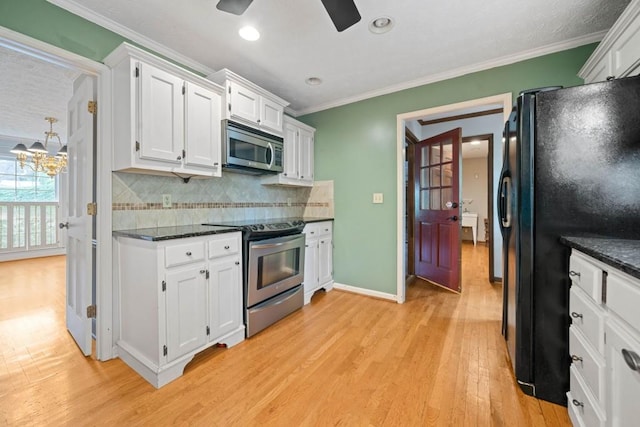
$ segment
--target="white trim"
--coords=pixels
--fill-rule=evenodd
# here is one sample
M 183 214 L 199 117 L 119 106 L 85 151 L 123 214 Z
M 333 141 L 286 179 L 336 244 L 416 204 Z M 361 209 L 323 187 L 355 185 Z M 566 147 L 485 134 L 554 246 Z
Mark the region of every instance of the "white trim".
M 376 97 L 437 82 L 454 78 L 469 74 L 519 62 L 541 56 L 554 53 L 592 43 L 600 41 L 605 36 L 606 31 L 599 32 L 575 38 L 562 42 L 556 43 L 491 60 L 435 74 L 368 92 L 300 110 L 287 110 L 292 115 L 296 117 Z
M 394 301 L 398 301 L 395 295 L 363 288 L 342 284 L 333 282 L 333 289 L 349 292 L 381 299 L 389 300 Z
M 452 113 L 456 111 L 479 106 L 501 104 L 503 108 L 503 113 L 504 121 L 507 121 L 511 112 L 513 101 L 511 92 L 447 105 L 439 106 L 416 111 L 399 114 L 397 116 L 397 138 L 396 163 L 397 197 L 396 201 L 397 207 L 397 249 L 396 253 L 397 265 L 396 272 L 397 290 L 397 294 L 396 298 L 399 303 L 404 303 L 406 296 L 404 250 L 405 217 L 404 212 L 405 203 L 404 178 L 404 170 L 405 154 L 404 145 L 405 137 L 404 133 L 405 125 L 405 121 L 418 119 L 426 116 L 443 113 Z
M 98 104 L 97 115 L 98 127 L 97 131 L 99 155 L 96 174 L 98 207 L 97 237 L 98 243 L 96 261 L 96 302 L 99 308 L 96 319 L 98 332 L 96 342 L 96 356 L 98 360 L 107 360 L 114 357 L 114 351 L 112 327 L 113 321 L 112 276 L 111 267 L 112 261 L 111 178 L 111 147 L 113 146 L 111 138 L 111 82 L 110 69 L 105 65 L 25 35 L 0 26 L 0 45 L 41 59 L 45 61 L 95 76 L 97 80 L 97 98 Z
M 93 23 L 109 30 L 154 51 L 159 54 L 206 76 L 214 72 L 214 70 L 174 50 L 108 18 L 98 14 L 91 10 L 71 0 L 48 0 L 46 1 L 68 11 Z
M 66 247 L 55 247 L 57 248 L 39 249 L 26 251 L 10 252 L 0 254 L 0 262 L 12 261 L 19 260 L 52 256 L 65 255 L 66 253 Z

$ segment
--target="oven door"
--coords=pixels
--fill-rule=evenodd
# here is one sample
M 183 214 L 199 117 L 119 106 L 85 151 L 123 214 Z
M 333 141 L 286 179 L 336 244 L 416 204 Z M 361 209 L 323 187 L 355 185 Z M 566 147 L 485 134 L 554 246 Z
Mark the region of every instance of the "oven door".
M 247 307 L 251 307 L 298 285 L 303 282 L 305 237 L 302 233 L 294 235 L 248 242 L 247 267 Z

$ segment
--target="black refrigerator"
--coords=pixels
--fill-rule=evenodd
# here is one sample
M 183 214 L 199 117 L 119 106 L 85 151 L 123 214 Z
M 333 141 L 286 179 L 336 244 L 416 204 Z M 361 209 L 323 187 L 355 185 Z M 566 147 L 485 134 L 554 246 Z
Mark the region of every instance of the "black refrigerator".
M 569 388 L 569 290 L 568 267 L 570 250 L 559 242 L 560 235 L 581 236 L 602 236 L 640 239 L 640 77 L 628 78 L 567 88 L 546 88 L 523 91 L 519 96 L 504 130 L 503 161 L 497 200 L 499 221 L 503 238 L 503 331 L 516 380 L 525 393 L 556 403 L 566 405 L 566 393 Z

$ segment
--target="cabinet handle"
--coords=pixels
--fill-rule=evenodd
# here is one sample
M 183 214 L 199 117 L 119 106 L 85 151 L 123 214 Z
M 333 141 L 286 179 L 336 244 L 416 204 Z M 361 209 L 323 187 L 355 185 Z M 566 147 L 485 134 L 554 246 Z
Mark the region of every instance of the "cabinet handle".
M 261 123 L 261 120 L 259 119 L 258 118 L 257 123 Z
M 310 234 L 314 234 L 316 232 L 311 231 Z
M 206 270 L 200 270 L 200 274 L 205 274 L 206 272 Z
M 572 271 L 569 272 L 570 277 L 580 277 L 581 275 L 581 273 L 580 272 L 576 272 L 572 270 Z
M 583 358 L 576 355 L 572 355 L 571 359 L 572 359 L 573 362 L 582 362 L 583 360 Z
M 287 176 L 287 173 L 286 172 L 282 175 Z
M 192 254 L 192 252 L 191 251 L 187 251 L 186 254 L 187 256 L 191 256 Z
M 182 156 L 177 156 L 177 160 L 181 160 L 182 158 Z
M 223 249 L 227 250 L 231 247 L 228 245 L 227 245 L 223 247 L 225 248 Z
M 573 405 L 579 407 L 583 407 L 584 409 L 584 403 L 581 402 L 575 399 L 572 400 Z
M 640 371 L 640 356 L 636 353 L 633 351 L 622 349 L 621 352 L 623 356 L 625 361 L 630 369 L 634 371 Z
M 304 179 L 304 176 L 301 176 L 301 179 Z
M 571 314 L 572 317 L 577 319 L 579 318 L 583 318 L 583 315 L 581 313 L 573 312 Z
M 240 265 L 240 263 L 241 262 L 237 261 L 236 260 L 235 265 Z
M 214 162 L 213 165 L 214 166 L 216 167 L 220 165 L 219 164 L 218 162 Z
M 330 230 L 327 228 L 326 227 L 325 232 L 328 232 Z

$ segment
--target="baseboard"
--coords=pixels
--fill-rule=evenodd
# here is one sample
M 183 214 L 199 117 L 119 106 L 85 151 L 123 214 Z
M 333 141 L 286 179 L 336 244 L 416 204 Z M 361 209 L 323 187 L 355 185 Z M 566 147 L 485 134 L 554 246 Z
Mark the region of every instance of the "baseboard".
M 61 248 L 55 248 L 39 249 L 28 251 L 8 252 L 0 254 L 0 262 L 6 261 L 10 261 L 51 256 L 66 255 L 66 247 Z
M 368 289 L 347 285 L 334 282 L 333 287 L 334 289 L 349 292 L 372 297 L 397 302 L 398 300 L 396 295 Z

